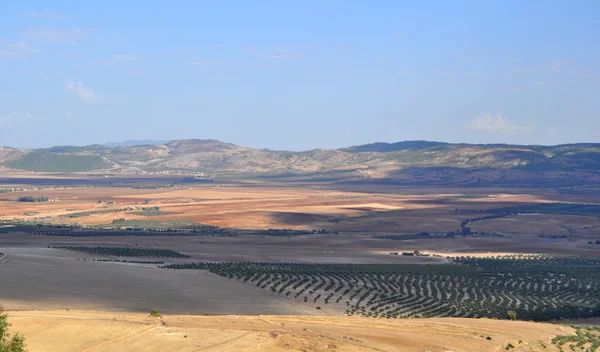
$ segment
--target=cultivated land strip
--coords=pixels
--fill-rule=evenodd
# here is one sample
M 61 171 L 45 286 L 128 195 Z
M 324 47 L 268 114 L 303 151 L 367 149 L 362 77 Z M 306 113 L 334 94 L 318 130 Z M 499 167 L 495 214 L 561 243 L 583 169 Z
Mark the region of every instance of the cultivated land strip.
M 522 319 L 541 321 L 563 318 L 584 318 L 600 316 L 600 259 L 592 257 L 540 256 L 515 256 L 498 258 L 482 258 L 460 257 L 454 258 L 452 264 L 414 265 L 375 264 L 369 265 L 270 263 L 197 263 L 164 265 L 168 269 L 184 269 L 206 270 L 223 277 L 246 283 L 266 291 L 320 310 L 327 308 L 336 309 L 350 315 L 385 318 L 455 317 L 479 318 L 484 317 L 505 319 L 509 311 L 513 311 Z

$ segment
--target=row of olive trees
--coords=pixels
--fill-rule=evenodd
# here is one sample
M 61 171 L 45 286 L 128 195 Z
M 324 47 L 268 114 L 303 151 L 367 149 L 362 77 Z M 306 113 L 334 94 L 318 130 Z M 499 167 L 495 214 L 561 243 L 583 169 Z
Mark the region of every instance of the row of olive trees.
M 10 325 L 7 320 L 7 316 L 4 312 L 2 306 L 0 306 L 0 352 L 25 352 L 26 350 L 23 336 L 19 334 L 15 334 L 11 336 L 8 331 Z

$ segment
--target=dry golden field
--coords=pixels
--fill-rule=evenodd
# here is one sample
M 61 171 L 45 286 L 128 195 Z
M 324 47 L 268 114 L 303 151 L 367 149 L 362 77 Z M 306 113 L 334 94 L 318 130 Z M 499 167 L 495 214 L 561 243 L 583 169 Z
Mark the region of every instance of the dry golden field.
M 445 352 L 454 351 L 476 352 L 504 350 L 509 343 L 515 346 L 512 351 L 558 351 L 550 342 L 555 335 L 573 334 L 573 329 L 559 325 L 525 322 L 513 322 L 483 319 L 464 319 L 456 318 L 391 320 L 350 317 L 312 316 L 243 316 L 237 315 L 213 316 L 165 315 L 162 320 L 145 314 L 55 310 L 51 311 L 15 311 L 9 312 L 14 329 L 23 333 L 31 351 L 90 351 L 240 351 L 419 351 Z

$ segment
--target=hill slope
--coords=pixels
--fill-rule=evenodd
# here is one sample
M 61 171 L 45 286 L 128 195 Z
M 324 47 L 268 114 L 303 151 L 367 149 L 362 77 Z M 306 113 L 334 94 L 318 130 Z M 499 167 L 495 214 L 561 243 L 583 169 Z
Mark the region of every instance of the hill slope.
M 423 141 L 413 141 L 393 143 L 377 143 L 334 150 L 317 149 L 299 152 L 264 150 L 253 149 L 214 140 L 179 140 L 160 144 L 121 146 L 111 147 L 96 145 L 77 147 L 57 147 L 27 151 L 5 148 L 0 149 L 0 161 L 4 167 L 34 171 L 63 172 L 105 170 L 120 172 L 133 172 L 202 173 L 217 177 L 258 177 L 301 178 L 306 180 L 363 181 L 415 185 L 426 184 L 484 186 L 492 185 L 526 187 L 534 183 L 546 187 L 581 186 L 585 184 L 600 182 L 600 144 L 577 144 L 554 146 L 486 145 L 454 144 Z
M 551 341 L 556 335 L 574 335 L 574 330 L 568 327 L 550 324 L 481 319 L 450 318 L 428 319 L 404 319 L 398 320 L 329 316 L 167 316 L 162 320 L 144 314 L 103 312 L 65 311 L 9 311 L 9 320 L 13 325 L 12 329 L 23 333 L 29 348 L 33 351 L 211 351 L 441 351 L 501 351 L 509 344 L 513 345 L 512 351 L 558 351 Z

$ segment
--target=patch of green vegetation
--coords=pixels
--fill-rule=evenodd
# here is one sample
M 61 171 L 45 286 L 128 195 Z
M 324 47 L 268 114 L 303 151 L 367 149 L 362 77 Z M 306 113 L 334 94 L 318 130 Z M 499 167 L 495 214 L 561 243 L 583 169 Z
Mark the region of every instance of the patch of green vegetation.
M 389 143 L 385 143 L 381 142 L 375 143 L 356 146 L 343 149 L 341 150 L 348 152 L 354 153 L 367 152 L 389 152 L 393 151 L 414 150 L 418 150 L 435 147 L 439 147 L 446 146 L 446 143 L 441 142 L 423 141 L 401 141 L 403 142 Z
M 110 213 L 123 212 L 131 210 L 131 208 L 127 207 L 129 208 L 108 209 L 104 209 L 96 210 L 81 212 L 77 212 L 66 214 L 60 215 L 60 217 L 74 218 L 85 217 L 98 214 L 105 214 Z
M 10 168 L 30 171 L 49 172 L 77 172 L 108 168 L 112 165 L 99 156 L 89 155 L 64 154 L 44 151 L 34 151 L 23 156 L 19 159 L 4 162 L 3 165 Z
M 15 334 L 10 336 L 8 329 L 11 326 L 8 322 L 8 316 L 5 314 L 2 306 L 0 306 L 0 351 L 5 352 L 26 352 L 26 348 L 24 338 L 21 334 Z
M 214 226 L 184 221 L 159 221 L 143 220 L 132 223 L 130 221 L 128 225 L 136 225 L 144 227 L 119 226 L 111 225 L 80 226 L 76 223 L 66 224 L 57 224 L 45 222 L 43 217 L 33 220 L 26 220 L 22 219 L 6 221 L 0 221 L 0 233 L 26 233 L 27 235 L 42 236 L 96 237 L 117 236 L 235 236 L 236 234 L 225 229 Z
M 394 273 L 398 274 L 403 273 L 446 274 L 465 274 L 478 272 L 476 268 L 462 265 L 432 264 L 405 264 L 401 265 L 395 264 L 347 264 L 348 267 L 362 272 L 375 273 Z
M 47 202 L 48 200 L 48 198 L 43 196 L 39 197 L 26 196 L 22 196 L 18 198 L 17 201 L 22 202 Z
M 501 319 L 547 321 L 565 318 L 585 318 L 600 316 L 600 257 L 562 256 L 535 256 L 515 255 L 491 258 L 460 257 L 448 258 L 450 264 L 354 264 L 257 263 L 253 262 L 214 262 L 171 264 L 160 267 L 167 269 L 186 269 L 205 270 L 230 279 L 238 280 L 289 298 L 313 304 L 337 304 L 346 308 L 346 314 L 385 318 L 430 317 L 484 317 Z
M 103 151 L 109 149 L 108 147 L 100 145 L 91 145 L 87 146 L 56 146 L 40 150 L 38 151 L 43 151 L 57 153 L 78 153 L 88 151 Z
M 552 342 L 561 352 L 565 351 L 564 346 L 569 343 L 569 349 L 573 351 L 579 350 L 582 351 L 597 352 L 600 348 L 600 327 L 589 327 L 571 326 L 576 330 L 574 335 L 560 335 L 553 338 Z
M 278 229 L 271 228 L 264 230 L 250 231 L 249 235 L 252 234 L 263 236 L 276 236 L 274 237 L 283 236 L 296 236 L 314 234 L 338 234 L 338 232 L 330 231 L 323 229 L 302 230 L 292 229 Z
M 130 212 L 130 214 L 138 215 L 143 216 L 149 217 L 165 215 L 180 214 L 182 213 L 178 212 L 172 212 L 160 210 L 160 209 L 149 208 L 147 209 L 143 209 L 139 211 Z
M 124 257 L 154 257 L 185 258 L 189 258 L 191 257 L 175 251 L 164 249 L 154 249 L 132 248 L 102 247 L 93 247 L 71 246 L 56 246 L 51 248 L 63 249 L 95 255 L 113 256 Z
M 150 315 L 154 317 L 162 318 L 162 316 L 157 309 L 153 309 L 152 311 L 151 309 Z
M 127 228 L 136 229 L 159 230 L 184 230 L 203 229 L 216 228 L 213 226 L 204 224 L 188 220 L 166 220 L 162 221 L 158 220 L 126 220 L 122 218 L 118 219 L 114 219 L 110 226 L 104 225 L 96 225 L 96 227 L 103 227 L 101 228 L 110 227 Z

